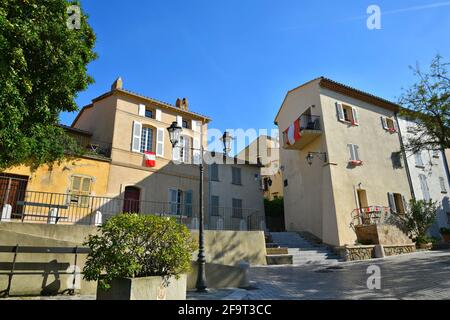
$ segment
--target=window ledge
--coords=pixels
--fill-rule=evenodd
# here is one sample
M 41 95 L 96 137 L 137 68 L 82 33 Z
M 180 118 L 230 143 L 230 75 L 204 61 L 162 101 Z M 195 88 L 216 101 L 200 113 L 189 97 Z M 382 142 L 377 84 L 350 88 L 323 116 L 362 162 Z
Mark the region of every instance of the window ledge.
M 232 185 L 240 186 L 244 186 L 243 185 L 242 183 L 233 183 L 232 181 Z

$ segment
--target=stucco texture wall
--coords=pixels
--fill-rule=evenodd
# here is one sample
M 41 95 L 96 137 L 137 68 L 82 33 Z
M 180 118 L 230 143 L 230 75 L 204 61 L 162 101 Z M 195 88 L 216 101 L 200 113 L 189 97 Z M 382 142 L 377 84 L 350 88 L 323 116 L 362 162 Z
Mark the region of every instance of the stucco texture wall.
M 51 168 L 47 165 L 40 166 L 36 171 L 31 171 L 29 167 L 24 165 L 13 167 L 1 173 L 15 174 L 29 177 L 27 187 L 28 191 L 59 193 L 66 193 L 70 190 L 71 184 L 71 178 L 74 174 L 92 178 L 92 190 L 91 195 L 102 196 L 106 194 L 107 190 L 109 171 L 110 165 L 109 161 L 100 160 L 88 158 L 77 158 L 66 160 L 59 164 L 54 164 Z

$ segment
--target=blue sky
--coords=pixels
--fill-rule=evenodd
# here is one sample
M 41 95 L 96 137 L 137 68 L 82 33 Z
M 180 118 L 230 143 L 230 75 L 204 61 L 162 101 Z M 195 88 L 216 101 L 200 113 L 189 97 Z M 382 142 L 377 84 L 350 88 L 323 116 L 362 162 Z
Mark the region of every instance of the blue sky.
M 197 0 L 181 1 L 127 0 L 81 0 L 84 9 L 90 16 L 89 20 L 97 36 L 96 51 L 100 57 L 88 67 L 96 82 L 78 96 L 77 104 L 81 107 L 109 89 L 111 84 L 119 75 L 123 77 L 125 88 L 173 104 L 177 97 L 188 97 L 192 111 L 207 115 L 214 120 L 209 126 L 223 130 L 230 128 L 274 128 L 273 121 L 287 91 L 302 83 L 322 75 L 394 101 L 400 95 L 402 87 L 406 87 L 414 81 L 408 66 L 418 62 L 425 67 L 438 52 L 450 61 L 450 1 L 402 0 L 347 0 L 343 1 L 261 0 Z M 372 4 L 380 5 L 382 12 L 382 30 L 369 30 L 366 26 L 366 8 Z M 61 114 L 61 122 L 69 125 L 77 114 Z

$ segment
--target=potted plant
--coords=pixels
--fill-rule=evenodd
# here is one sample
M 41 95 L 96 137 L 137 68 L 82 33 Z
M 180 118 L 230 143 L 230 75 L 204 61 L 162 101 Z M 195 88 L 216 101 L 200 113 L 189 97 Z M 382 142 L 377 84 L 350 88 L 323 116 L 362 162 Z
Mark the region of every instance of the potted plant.
M 91 248 L 84 269 L 84 279 L 91 281 L 98 281 L 97 288 L 97 300 L 186 300 L 186 273 L 190 270 L 192 255 L 196 247 L 188 229 L 183 225 L 179 224 L 172 218 L 159 217 L 151 215 L 122 214 L 113 217 L 100 227 L 98 235 L 90 235 L 85 245 Z
M 442 228 L 441 227 L 440 232 L 445 243 L 449 243 L 450 241 L 450 229 L 448 228 Z
M 411 200 L 406 213 L 393 213 L 390 218 L 390 222 L 392 222 L 416 242 L 416 246 L 420 249 L 426 249 L 428 250 L 432 248 L 432 239 L 426 235 L 430 227 L 435 223 L 437 211 L 437 203 L 432 201 L 418 200 Z

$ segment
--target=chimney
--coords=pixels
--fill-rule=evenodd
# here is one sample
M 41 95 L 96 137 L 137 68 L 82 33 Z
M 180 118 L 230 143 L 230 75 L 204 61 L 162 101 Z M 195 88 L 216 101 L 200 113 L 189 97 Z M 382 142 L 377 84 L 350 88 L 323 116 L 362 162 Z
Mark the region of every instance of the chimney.
M 183 98 L 182 102 L 182 106 L 181 108 L 186 111 L 188 111 L 188 102 L 187 98 Z
M 113 91 L 117 89 L 122 89 L 123 87 L 123 82 L 121 77 L 120 77 L 112 84 L 111 89 L 111 91 Z
M 177 108 L 181 108 L 182 103 L 181 99 L 178 98 L 176 101 L 176 106 Z

